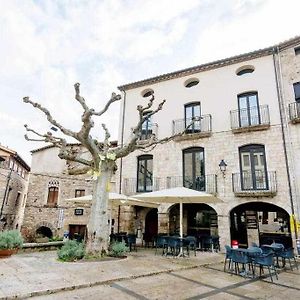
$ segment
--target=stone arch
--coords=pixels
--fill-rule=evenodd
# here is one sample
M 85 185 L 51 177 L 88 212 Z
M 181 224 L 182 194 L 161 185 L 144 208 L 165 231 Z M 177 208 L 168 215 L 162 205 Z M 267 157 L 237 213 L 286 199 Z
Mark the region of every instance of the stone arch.
M 35 231 L 36 236 L 40 235 L 42 237 L 52 238 L 53 236 L 53 232 L 49 227 L 45 226 L 41 226 L 37 228 L 36 233 Z
M 230 221 L 230 232 L 231 240 L 237 240 L 241 247 L 247 247 L 251 245 L 251 243 L 262 244 L 270 244 L 273 242 L 283 243 L 286 247 L 292 247 L 292 241 L 290 225 L 290 215 L 285 209 L 275 204 L 263 201 L 253 201 L 237 205 L 231 209 L 229 213 Z

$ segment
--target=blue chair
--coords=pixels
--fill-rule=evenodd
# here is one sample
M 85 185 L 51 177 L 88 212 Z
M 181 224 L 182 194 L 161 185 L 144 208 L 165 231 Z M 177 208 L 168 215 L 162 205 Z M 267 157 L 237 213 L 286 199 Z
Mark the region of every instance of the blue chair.
M 157 252 L 157 249 L 162 248 L 162 255 L 163 255 L 166 253 L 164 252 L 166 247 L 167 247 L 167 237 L 163 236 L 158 236 L 156 237 L 155 248 L 156 248 L 155 251 L 155 256 Z
M 248 255 L 247 251 L 243 249 L 232 249 L 232 262 L 234 263 L 235 267 L 235 273 L 244 276 L 248 275 L 247 266 L 252 268 L 252 272 L 254 273 L 253 269 L 252 260 Z M 240 272 L 239 265 L 240 264 L 242 264 L 243 270 L 243 272 Z
M 187 248 L 188 254 L 189 256 L 189 251 L 192 250 L 194 251 L 194 255 L 196 256 L 197 242 L 197 241 L 196 237 L 192 236 L 188 236 L 187 235 L 186 240 L 188 243 Z
M 136 242 L 136 235 L 132 234 L 128 234 L 127 237 L 127 243 L 129 247 L 130 253 L 132 250 L 132 246 L 136 252 L 137 251 Z
M 291 259 L 294 259 L 294 262 L 297 269 L 298 269 L 298 267 L 296 259 L 294 254 L 294 250 L 293 248 L 289 248 L 289 249 L 284 250 L 278 253 L 278 257 L 280 257 L 283 261 L 283 266 L 285 266 L 286 259 L 288 259 L 291 270 L 293 270 L 291 262 Z
M 271 268 L 273 269 L 277 280 L 278 280 L 278 277 L 276 269 L 274 264 L 274 260 L 273 253 L 265 254 L 261 253 L 263 254 L 258 255 L 253 258 L 253 262 L 254 266 L 259 266 L 260 270 L 260 277 L 262 273 L 264 267 L 267 267 L 268 269 L 271 280 L 273 282 L 272 274 L 271 272 Z
M 226 245 L 225 246 L 225 251 L 226 249 L 224 264 L 224 272 L 226 271 L 226 267 L 227 261 L 229 262 L 228 266 L 228 270 L 230 270 L 230 268 L 232 260 L 232 248 L 230 246 Z
M 174 237 L 169 237 L 167 242 L 168 248 L 170 251 L 170 252 L 166 254 L 170 254 L 174 256 L 179 254 L 180 248 L 180 246 L 178 238 Z

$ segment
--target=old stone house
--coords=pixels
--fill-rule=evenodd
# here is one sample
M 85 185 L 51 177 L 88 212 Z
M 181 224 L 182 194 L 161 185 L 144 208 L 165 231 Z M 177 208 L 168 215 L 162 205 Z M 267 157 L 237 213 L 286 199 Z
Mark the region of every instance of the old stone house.
M 93 182 L 91 175 L 68 175 L 67 168 L 67 162 L 58 158 L 58 153 L 59 149 L 50 145 L 32 151 L 32 163 L 26 204 L 23 223 L 21 231 L 27 241 L 33 241 L 40 237 L 54 238 L 63 236 L 67 232 L 70 238 L 83 239 L 90 212 L 91 201 L 73 200 L 67 200 L 70 199 L 92 194 Z M 130 227 L 127 223 L 133 221 L 126 218 L 127 212 L 133 209 L 129 207 L 117 207 L 113 206 L 111 211 L 112 225 L 112 232 L 116 231 L 121 227 Z M 79 151 L 83 152 L 83 147 L 79 144 L 69 144 L 69 146 L 75 148 Z M 113 177 L 110 188 L 113 193 L 116 189 L 115 180 Z M 120 220 L 120 213 L 125 217 Z
M 28 177 L 30 168 L 17 152 L 1 145 L 0 146 L 0 231 L 4 229 L 18 229 L 22 222 L 24 208 L 25 206 L 28 183 Z
M 119 185 L 121 192 L 130 195 L 178 186 L 183 186 L 215 195 L 223 202 L 216 204 L 184 204 L 184 234 L 199 236 L 219 235 L 221 245 L 230 244 L 231 240 L 237 240 L 241 246 L 248 246 L 251 242 L 262 243 L 276 240 L 290 246 L 297 235 L 290 220 L 295 216 L 299 221 L 299 177 L 300 173 L 299 150 L 298 113 L 299 91 L 300 37 L 267 48 L 139 81 L 118 87 L 123 92 L 119 144 L 125 144 L 138 117 L 136 110 L 137 105 L 146 103 L 154 92 L 157 104 L 163 99 L 167 99 L 163 110 L 144 123 L 140 142 L 155 135 L 159 139 L 181 131 L 194 119 L 194 125 L 188 129 L 185 135 L 167 144 L 159 145 L 149 152 L 135 152 L 120 161 Z M 159 233 L 178 234 L 179 225 L 178 204 L 163 204 L 157 209 L 140 209 L 131 216 L 137 219 L 135 230 L 140 230 L 151 237 Z M 290 115 L 293 119 L 288 119 L 288 110 Z

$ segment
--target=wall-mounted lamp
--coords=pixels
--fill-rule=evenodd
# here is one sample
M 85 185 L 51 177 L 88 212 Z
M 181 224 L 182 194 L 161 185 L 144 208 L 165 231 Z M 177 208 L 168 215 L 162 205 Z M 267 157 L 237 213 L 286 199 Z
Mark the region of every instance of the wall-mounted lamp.
M 223 159 L 222 159 L 220 163 L 219 164 L 220 171 L 222 172 L 223 176 L 224 177 L 225 177 L 226 169 L 227 165 Z

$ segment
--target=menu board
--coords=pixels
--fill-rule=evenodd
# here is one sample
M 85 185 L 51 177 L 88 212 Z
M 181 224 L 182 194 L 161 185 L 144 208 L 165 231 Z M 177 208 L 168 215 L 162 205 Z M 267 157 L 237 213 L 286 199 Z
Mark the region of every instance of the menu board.
M 246 211 L 246 220 L 247 228 L 250 229 L 257 229 L 258 227 L 257 212 L 253 211 Z

